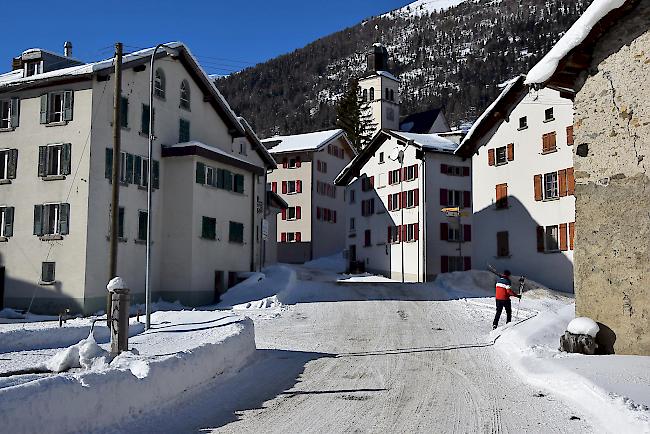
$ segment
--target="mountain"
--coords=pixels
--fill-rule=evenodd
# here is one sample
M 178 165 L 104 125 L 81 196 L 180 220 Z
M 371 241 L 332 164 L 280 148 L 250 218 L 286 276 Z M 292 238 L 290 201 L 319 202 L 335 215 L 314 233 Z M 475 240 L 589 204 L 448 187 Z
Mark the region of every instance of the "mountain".
M 499 93 L 496 85 L 520 73 L 524 73 L 546 53 L 588 6 L 588 0 L 419 0 L 395 11 L 365 20 L 359 24 L 319 39 L 302 48 L 229 76 L 217 80 L 217 86 L 235 110 L 248 119 L 260 136 L 267 137 L 276 134 L 294 134 L 330 128 L 335 124 L 335 104 L 344 92 L 345 85 L 351 75 L 362 76 L 365 70 L 365 53 L 378 41 L 385 45 L 392 57 L 392 70 L 402 81 L 400 89 L 401 113 L 404 115 L 442 106 L 452 126 L 476 118 Z

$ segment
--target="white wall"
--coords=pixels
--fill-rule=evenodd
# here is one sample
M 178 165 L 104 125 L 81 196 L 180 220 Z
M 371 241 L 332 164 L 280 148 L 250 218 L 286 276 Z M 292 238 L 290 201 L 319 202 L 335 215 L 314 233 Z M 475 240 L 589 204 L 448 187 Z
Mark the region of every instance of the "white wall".
M 399 101 L 399 82 L 384 76 L 374 75 L 373 76 L 360 80 L 359 85 L 362 91 L 367 90 L 369 96 L 370 88 L 374 88 L 374 100 L 368 100 L 377 130 L 386 129 L 395 130 L 399 129 L 400 110 Z M 394 101 L 385 100 L 385 88 L 393 90 L 394 96 Z M 391 110 L 393 114 L 392 119 L 388 116 Z

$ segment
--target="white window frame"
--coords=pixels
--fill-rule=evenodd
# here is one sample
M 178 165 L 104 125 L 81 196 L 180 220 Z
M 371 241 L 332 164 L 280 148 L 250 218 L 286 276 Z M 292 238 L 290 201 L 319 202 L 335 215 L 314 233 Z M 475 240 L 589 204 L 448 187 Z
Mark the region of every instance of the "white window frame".
M 43 236 L 54 235 L 60 235 L 60 218 L 61 202 L 51 202 L 49 203 L 43 203 L 43 213 L 45 213 L 45 207 L 51 207 L 54 213 L 49 212 L 49 215 L 54 215 L 53 224 L 51 228 L 48 221 L 43 220 Z
M 42 72 L 42 61 L 27 61 L 25 64 L 24 69 L 24 73 L 25 77 L 28 77 L 39 74 Z
M 405 181 L 411 181 L 416 179 L 415 176 L 415 169 L 416 165 L 411 165 L 406 167 L 406 172 Z
M 416 191 L 414 190 L 410 190 L 406 192 L 406 204 L 405 208 L 411 208 L 415 207 L 415 195 Z
M 139 209 L 138 212 L 137 229 L 136 236 L 136 240 L 141 241 L 146 241 L 146 235 L 147 229 L 145 226 L 145 236 L 144 238 L 140 238 L 140 215 L 143 214 L 147 214 L 146 210 Z M 145 224 L 148 224 L 148 218 L 147 216 L 147 220 Z
M 495 149 L 495 165 L 498 165 L 496 166 L 507 164 L 508 160 L 507 159 L 507 148 L 506 146 L 502 146 Z M 503 161 L 500 161 L 499 155 L 501 150 L 503 153 Z
M 391 209 L 391 211 L 398 211 L 401 209 L 400 196 L 401 193 L 397 192 L 398 193 L 393 193 L 389 195 L 389 209 Z
M 391 226 L 391 239 L 390 244 L 396 244 L 400 243 L 401 239 L 401 228 L 398 226 Z
M 287 232 L 286 235 L 286 242 L 296 242 L 296 239 L 295 232 Z
M 297 192 L 297 182 L 294 180 L 290 180 L 292 181 L 287 181 L 287 194 L 296 194 Z
M 63 90 L 58 92 L 53 92 L 48 95 L 48 111 L 47 115 L 48 119 L 48 123 L 59 123 L 64 121 L 64 104 L 65 96 Z M 57 103 L 57 98 L 59 99 L 58 104 Z
M 448 197 L 447 206 L 452 207 L 463 207 L 463 197 L 464 193 L 463 191 L 455 190 L 448 190 L 447 193 Z
M 189 86 L 189 82 L 186 80 L 182 80 L 180 88 L 180 107 L 187 110 L 190 110 L 191 105 L 191 95 Z
M 554 116 L 554 108 L 552 107 L 548 107 L 550 108 L 546 108 L 544 112 L 544 121 L 547 122 L 552 121 L 555 119 Z M 550 111 L 550 117 L 548 116 L 549 114 L 549 109 Z
M 5 232 L 6 212 L 7 207 L 3 206 L 4 207 L 0 207 L 0 237 L 6 237 Z
M 126 179 L 127 173 L 126 174 L 127 168 L 127 155 L 128 153 L 124 151 L 120 151 L 120 159 L 119 170 L 120 168 L 119 175 L 119 182 L 124 183 L 128 182 L 127 181 L 127 177 Z
M 240 152 L 239 150 L 240 155 L 247 155 L 247 146 L 245 142 L 241 142 L 240 145 Z
M 382 164 L 385 163 L 384 154 L 384 152 L 380 152 L 379 155 L 379 159 L 378 164 Z
M 449 256 L 448 259 L 448 272 L 463 271 L 464 271 L 464 259 L 463 257 L 455 256 Z
M 289 169 L 293 169 L 297 168 L 297 158 L 290 158 L 288 161 L 288 167 Z
M 381 173 L 377 175 L 377 183 L 376 188 L 384 188 L 386 185 L 386 175 L 385 173 Z
M 519 125 L 518 129 L 521 130 L 528 128 L 527 116 L 523 116 L 519 118 Z
M 556 172 L 545 173 L 543 179 L 543 191 L 545 200 L 551 200 L 559 198 L 558 173 Z
M 57 143 L 55 144 L 50 144 L 46 145 L 46 176 L 62 176 L 62 163 L 63 143 Z M 53 170 L 52 164 L 56 164 L 55 170 Z
M 398 184 L 400 181 L 400 174 L 401 170 L 400 169 L 397 169 L 389 171 L 389 184 L 391 185 Z
M 140 182 L 139 186 L 143 187 L 147 187 L 148 183 L 148 178 L 149 162 L 148 158 L 142 157 L 140 157 L 140 161 L 141 167 L 140 174 L 141 172 Z
M 157 68 L 154 74 L 154 95 L 159 98 L 165 99 L 166 91 L 166 79 L 164 71 L 160 68 Z
M 460 226 L 459 226 L 455 224 L 448 224 L 448 241 L 453 242 L 458 242 L 462 241 L 462 232 Z
M 558 225 L 552 225 L 544 227 L 544 244 L 545 252 L 556 252 L 560 251 L 559 229 Z
M 206 165 L 205 168 L 205 185 L 214 186 L 216 186 L 216 170 L 214 167 Z
M 411 242 L 416 241 L 415 232 L 415 224 L 407 224 L 406 227 L 407 231 L 406 242 Z
M 8 178 L 8 171 L 9 161 L 10 149 L 0 149 L 0 159 L 4 160 L 4 166 L 2 171 L 0 171 L 0 180 L 7 180 Z
M 296 220 L 296 207 L 288 207 L 287 210 L 287 220 Z
M 11 128 L 11 119 L 12 115 L 11 110 L 11 99 L 0 100 L 0 129 L 7 129 Z M 6 119 L 3 115 L 3 111 L 7 110 L 6 111 Z

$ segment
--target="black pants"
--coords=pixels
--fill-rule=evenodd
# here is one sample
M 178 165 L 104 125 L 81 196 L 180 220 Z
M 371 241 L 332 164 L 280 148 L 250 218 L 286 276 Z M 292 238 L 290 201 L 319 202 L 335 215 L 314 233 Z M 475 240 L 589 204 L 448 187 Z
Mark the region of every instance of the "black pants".
M 512 312 L 511 303 L 510 299 L 506 300 L 500 300 L 496 299 L 496 313 L 493 324 L 495 327 L 498 326 L 499 321 L 503 308 L 505 308 L 507 317 L 507 323 L 511 322 Z

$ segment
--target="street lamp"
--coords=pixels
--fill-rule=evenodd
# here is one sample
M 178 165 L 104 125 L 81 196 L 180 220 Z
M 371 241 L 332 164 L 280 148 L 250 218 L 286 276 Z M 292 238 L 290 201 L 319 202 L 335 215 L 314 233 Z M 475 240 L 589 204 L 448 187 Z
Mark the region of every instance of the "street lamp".
M 158 44 L 154 49 L 151 55 L 150 63 L 149 100 L 149 121 L 148 144 L 148 155 L 147 192 L 147 225 L 146 248 L 146 265 L 145 288 L 145 309 L 146 313 L 145 330 L 150 329 L 151 303 L 151 244 L 152 222 L 152 195 L 153 143 L 154 138 L 153 125 L 153 115 L 154 109 L 153 105 L 154 95 L 154 84 L 155 76 L 154 65 L 156 53 L 162 48 L 169 55 L 178 55 L 175 49 L 164 44 Z

